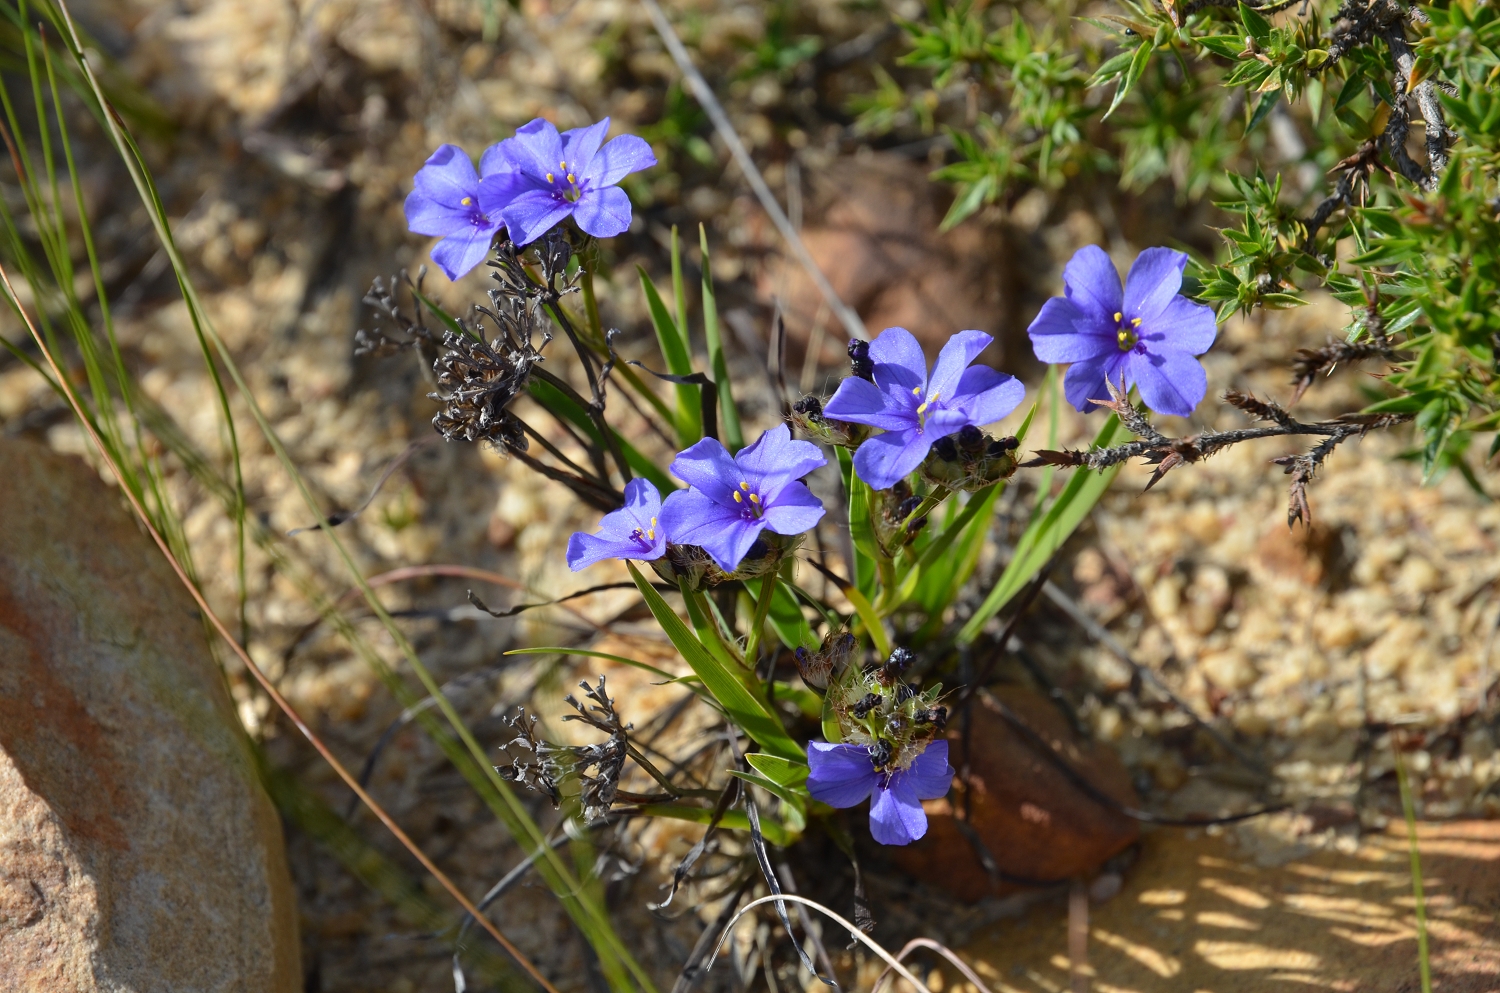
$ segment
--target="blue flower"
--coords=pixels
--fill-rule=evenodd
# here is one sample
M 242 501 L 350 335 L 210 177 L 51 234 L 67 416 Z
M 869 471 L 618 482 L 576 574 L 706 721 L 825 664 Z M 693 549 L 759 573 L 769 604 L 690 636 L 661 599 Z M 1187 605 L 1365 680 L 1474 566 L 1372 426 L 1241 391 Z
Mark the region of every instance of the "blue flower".
M 574 572 L 608 558 L 652 560 L 662 557 L 667 546 L 667 531 L 657 523 L 662 513 L 662 500 L 656 486 L 642 478 L 636 478 L 627 483 L 624 490 L 625 506 L 604 516 L 600 522 L 598 534 L 574 533 L 570 538 L 567 551 L 567 563 Z
M 873 796 L 870 812 L 870 833 L 878 843 L 890 845 L 906 845 L 924 836 L 927 829 L 927 817 L 921 805 L 922 800 L 947 796 L 954 773 L 948 762 L 948 741 L 935 739 L 903 769 L 877 768 L 868 747 L 852 744 L 808 743 L 808 757 L 810 769 L 807 785 L 812 797 L 836 808 L 852 807 Z
M 551 123 L 539 118 L 518 129 L 515 136 L 496 145 L 497 170 L 480 181 L 480 202 L 488 214 L 501 216 L 517 246 L 531 243 L 571 215 L 583 231 L 596 237 L 613 237 L 628 229 L 631 219 L 630 198 L 615 185 L 626 175 L 657 164 L 649 145 L 636 135 L 621 135 L 600 147 L 611 121 L 608 117 L 589 127 L 560 133 Z
M 867 348 L 872 367 L 873 382 L 856 376 L 844 379 L 822 412 L 827 418 L 873 426 L 885 432 L 863 442 L 854 455 L 854 466 L 861 479 L 876 489 L 887 489 L 919 467 L 934 442 L 967 426 L 982 426 L 1001 420 L 1021 402 L 1025 388 L 1014 377 L 971 363 L 994 340 L 986 333 L 970 330 L 953 335 L 942 349 L 929 379 L 925 355 L 915 338 L 903 327 L 886 328 Z
M 1157 413 L 1189 416 L 1208 390 L 1205 370 L 1195 357 L 1207 351 L 1215 340 L 1217 328 L 1213 310 L 1178 294 L 1188 256 L 1163 247 L 1144 250 L 1130 269 L 1123 291 L 1116 269 L 1106 253 L 1097 246 L 1085 246 L 1074 255 L 1064 270 L 1066 296 L 1049 299 L 1028 329 L 1037 359 L 1050 363 L 1072 362 L 1064 381 L 1065 396 L 1080 412 L 1092 410 L 1091 400 L 1110 400 L 1104 381 L 1137 386 L 1145 403 Z
M 444 144 L 433 153 L 414 177 L 414 188 L 405 201 L 404 207 L 409 228 L 413 233 L 442 237 L 431 253 L 433 260 L 452 281 L 457 279 L 477 266 L 487 255 L 494 236 L 504 224 L 496 213 L 481 208 L 481 180 L 466 152 L 453 144 Z M 481 166 L 486 175 L 497 166 L 492 148 L 485 153 Z
M 706 438 L 678 455 L 670 467 L 673 473 L 690 484 L 690 489 L 668 495 L 661 519 L 672 542 L 702 547 L 725 573 L 734 571 L 764 529 L 791 537 L 813 528 L 825 512 L 820 500 L 799 480 L 827 462 L 816 446 L 808 442 L 791 440 L 787 426 L 779 425 L 733 457 L 718 440 Z

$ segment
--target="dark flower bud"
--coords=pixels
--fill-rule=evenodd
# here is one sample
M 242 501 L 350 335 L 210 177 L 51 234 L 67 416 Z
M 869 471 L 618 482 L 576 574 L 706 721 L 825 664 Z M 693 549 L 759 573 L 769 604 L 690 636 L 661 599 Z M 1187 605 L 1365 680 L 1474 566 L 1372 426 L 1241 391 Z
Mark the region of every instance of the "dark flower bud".
M 848 345 L 848 353 L 851 363 L 851 371 L 853 376 L 873 382 L 873 362 L 869 356 L 869 342 L 859 339 L 851 339 Z
M 867 747 L 873 766 L 877 769 L 882 769 L 888 766 L 893 756 L 893 745 L 889 740 L 879 739 L 876 743 Z
M 928 522 L 928 517 L 924 515 L 911 521 L 906 528 L 905 540 L 909 541 L 915 537 L 925 527 Z
M 881 681 L 888 684 L 896 682 L 901 674 L 915 659 L 914 653 L 903 647 L 897 647 L 891 654 L 886 662 L 882 665 L 880 673 Z
M 821 401 L 817 396 L 809 395 L 795 402 L 792 406 L 793 411 L 810 418 L 818 418 L 822 416 L 823 406 Z
M 883 699 L 879 694 L 869 693 L 864 697 L 855 703 L 852 709 L 854 716 L 858 719 L 863 720 L 873 710 L 881 705 Z
M 743 557 L 743 560 L 756 560 L 763 559 L 770 554 L 771 549 L 764 539 L 760 538 L 756 538 Z
M 949 463 L 958 461 L 958 452 L 953 438 L 946 436 L 937 440 L 932 447 L 932 451 L 942 460 Z
M 944 706 L 935 706 L 929 709 L 920 709 L 915 712 L 913 719 L 916 724 L 932 724 L 939 732 L 945 728 L 948 718 L 948 708 Z
M 1019 441 L 1014 437 L 1007 437 L 991 441 L 987 448 L 986 453 L 989 457 L 996 458 L 1001 457 L 1019 447 Z
M 981 431 L 973 425 L 965 425 L 957 434 L 957 443 L 960 448 L 968 452 L 975 453 L 981 450 L 985 442 L 985 437 Z
M 917 690 L 912 686 L 903 682 L 896 685 L 896 702 L 898 706 L 917 695 Z
M 896 518 L 903 521 L 918 509 L 922 502 L 921 498 L 913 495 L 901 501 L 897 509 Z

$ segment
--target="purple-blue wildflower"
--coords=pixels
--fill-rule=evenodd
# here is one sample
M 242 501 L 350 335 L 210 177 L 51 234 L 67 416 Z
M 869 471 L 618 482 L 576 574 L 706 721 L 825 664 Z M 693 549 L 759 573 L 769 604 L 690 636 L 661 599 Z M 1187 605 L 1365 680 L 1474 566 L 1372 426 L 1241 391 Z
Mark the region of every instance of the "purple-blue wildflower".
M 559 133 L 554 124 L 539 118 L 519 128 L 514 137 L 502 140 L 495 148 L 497 168 L 479 183 L 480 202 L 489 214 L 501 216 L 517 246 L 531 243 L 571 215 L 583 232 L 600 238 L 618 235 L 629 227 L 632 212 L 629 197 L 615 185 L 626 175 L 655 165 L 657 161 L 646 141 L 634 135 L 621 135 L 600 147 L 611 122 L 608 117 L 586 128 Z
M 625 506 L 602 517 L 597 534 L 577 532 L 570 537 L 566 557 L 569 566 L 574 572 L 608 558 L 652 560 L 662 557 L 667 546 L 667 531 L 657 523 L 662 513 L 662 500 L 656 487 L 646 479 L 636 478 L 627 483 L 624 490 Z
M 733 573 L 764 529 L 786 536 L 798 535 L 814 527 L 825 512 L 820 500 L 799 480 L 827 462 L 816 446 L 808 442 L 792 440 L 787 426 L 778 424 L 732 458 L 721 442 L 708 437 L 679 454 L 670 467 L 673 473 L 690 484 L 690 489 L 669 494 L 662 512 L 662 523 L 674 543 L 701 546 L 722 570 Z
M 943 347 L 929 378 L 925 356 L 916 338 L 902 327 L 887 328 L 869 345 L 868 354 L 873 364 L 873 382 L 854 376 L 844 379 L 822 411 L 827 418 L 877 427 L 885 432 L 863 441 L 854 455 L 854 466 L 861 479 L 876 489 L 887 489 L 918 468 L 934 442 L 969 425 L 982 426 L 1001 420 L 1020 403 L 1025 387 L 1013 377 L 985 366 L 970 365 L 993 340 L 990 335 L 972 329 L 954 334 Z
M 1066 296 L 1049 299 L 1028 329 L 1037 359 L 1051 363 L 1072 362 L 1064 381 L 1065 396 L 1079 411 L 1092 410 L 1091 400 L 1110 400 L 1104 381 L 1137 386 L 1146 405 L 1158 413 L 1189 416 L 1208 390 L 1205 370 L 1196 358 L 1212 346 L 1217 330 L 1213 309 L 1178 295 L 1188 255 L 1165 248 L 1149 248 L 1142 252 L 1131 267 L 1122 292 L 1118 273 L 1108 255 L 1097 246 L 1085 246 L 1073 255 L 1064 272 Z
M 927 829 L 927 818 L 920 801 L 947 796 L 955 772 L 948 763 L 948 741 L 935 739 L 903 769 L 877 768 L 869 747 L 852 744 L 808 743 L 808 757 L 810 769 L 807 785 L 812 797 L 836 808 L 853 807 L 873 795 L 870 813 L 870 832 L 878 843 L 890 845 L 906 845 L 924 836 Z
M 414 188 L 405 201 L 404 208 L 409 228 L 413 233 L 442 237 L 430 252 L 433 260 L 452 281 L 457 279 L 477 266 L 486 257 L 494 236 L 503 225 L 496 212 L 481 208 L 481 179 L 467 153 L 456 145 L 444 144 L 433 153 L 414 177 Z M 481 168 L 486 175 L 496 167 L 491 147 L 482 158 Z

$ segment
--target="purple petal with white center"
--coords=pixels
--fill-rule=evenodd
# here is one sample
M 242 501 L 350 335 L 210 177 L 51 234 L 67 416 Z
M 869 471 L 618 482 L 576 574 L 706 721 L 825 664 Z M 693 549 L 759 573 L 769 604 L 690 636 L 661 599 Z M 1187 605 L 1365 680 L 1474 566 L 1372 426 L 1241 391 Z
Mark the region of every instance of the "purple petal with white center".
M 478 200 L 480 208 L 491 217 L 503 216 L 503 212 L 518 198 L 524 194 L 535 192 L 550 192 L 547 186 L 534 179 L 528 173 L 518 170 L 508 170 L 488 174 L 478 182 Z
M 862 746 L 812 741 L 808 743 L 808 760 L 810 771 L 806 785 L 812 797 L 837 809 L 855 806 L 868 798 L 879 780 L 879 774 L 874 770 L 868 751 Z
M 419 235 L 442 236 L 472 225 L 473 207 L 450 206 L 436 202 L 414 189 L 405 199 L 404 208 L 409 230 Z
M 495 233 L 500 228 L 498 224 L 481 226 L 470 225 L 451 234 L 439 241 L 432 249 L 430 253 L 433 260 L 451 281 L 455 281 L 479 265 L 487 255 Z
M 1024 385 L 1016 378 L 985 366 L 974 366 L 965 371 L 959 382 L 953 403 L 956 408 L 963 410 L 973 425 L 982 426 L 998 422 L 1011 413 L 1025 397 Z
M 883 390 L 895 394 L 910 395 L 915 388 L 925 388 L 927 379 L 927 362 L 921 346 L 910 332 L 900 326 L 886 329 L 870 343 L 869 355 L 874 365 L 874 377 L 876 385 Z M 913 405 L 919 402 L 913 399 Z
M 1078 250 L 1064 268 L 1064 277 L 1067 297 L 1086 312 L 1113 322 L 1113 314 L 1122 309 L 1122 291 L 1118 273 L 1107 253 L 1097 245 L 1089 245 Z
M 1088 413 L 1099 407 L 1090 400 L 1110 400 L 1110 395 L 1105 385 L 1106 376 L 1117 386 L 1120 380 L 1119 371 L 1126 354 L 1117 349 L 1099 358 L 1073 364 L 1067 371 L 1064 380 L 1064 394 L 1069 403 L 1081 412 Z
M 819 499 L 801 482 L 794 481 L 787 484 L 768 503 L 760 520 L 773 532 L 789 536 L 801 534 L 812 529 L 825 514 L 825 509 Z
M 1150 321 L 1161 313 L 1178 293 L 1188 256 L 1184 253 L 1161 247 L 1145 249 L 1136 259 L 1127 276 L 1122 310 L 1128 318 L 1140 318 L 1143 323 Z
M 1158 413 L 1187 417 L 1207 393 L 1206 371 L 1198 360 L 1184 351 L 1167 350 L 1159 353 L 1130 353 L 1127 365 L 1129 377 L 1139 388 L 1141 397 L 1149 408 Z
M 941 798 L 947 795 L 951 786 L 955 771 L 949 764 L 949 742 L 939 739 L 931 742 L 906 770 L 899 772 L 897 776 L 903 777 L 910 783 L 917 798 L 924 800 Z
M 1106 318 L 1102 318 L 1065 297 L 1053 297 L 1046 302 L 1027 330 L 1038 361 L 1049 363 L 1079 362 L 1098 357 L 1118 347 L 1116 326 L 1112 319 L 1113 312 Z
M 1151 343 L 1160 342 L 1152 350 L 1175 350 L 1197 355 L 1205 353 L 1212 345 L 1217 335 L 1217 325 L 1213 309 L 1178 295 L 1170 301 L 1160 314 L 1140 327 L 1141 339 Z
M 544 189 L 537 189 L 520 194 L 501 210 L 502 219 L 516 245 L 525 245 L 531 243 L 571 215 L 575 208 L 575 204 L 565 200 Z
M 638 136 L 630 135 L 620 135 L 605 144 L 594 157 L 580 179 L 586 180 L 591 187 L 612 186 L 631 173 L 655 166 L 657 162 L 649 144 Z
M 739 511 L 733 498 L 736 484 L 742 479 L 740 468 L 721 443 L 714 438 L 705 438 L 677 455 L 669 467 L 672 472 L 714 502 Z M 764 434 L 755 444 L 760 445 L 765 439 Z
M 965 330 L 951 336 L 941 350 L 924 392 L 924 399 L 939 398 L 952 401 L 965 371 L 993 340 L 992 336 L 978 330 Z
M 780 483 L 802 478 L 826 464 L 826 459 L 816 445 L 809 442 L 791 439 L 789 428 L 783 423 L 768 430 L 753 444 L 740 451 L 733 459 L 740 470 L 759 477 L 762 488 L 773 492 L 761 492 L 763 497 L 773 496 Z
M 892 778 L 887 787 L 876 789 L 870 812 L 870 826 L 872 836 L 877 843 L 900 846 L 922 838 L 927 830 L 927 817 L 909 781 L 899 775 Z
M 606 117 L 592 125 L 563 132 L 561 136 L 563 149 L 563 154 L 558 163 L 566 162 L 566 170 L 578 179 L 588 174 L 591 163 L 609 129 L 610 118 Z
M 915 425 L 914 406 L 882 390 L 867 380 L 851 376 L 844 379 L 824 408 L 824 415 L 833 419 L 873 426 L 888 431 L 902 431 Z
M 564 160 L 562 140 L 555 126 L 544 119 L 538 118 L 517 129 L 515 136 L 502 142 L 509 157 L 523 170 L 531 173 L 534 179 L 544 181 L 549 173 L 556 174 L 560 162 Z
M 617 187 L 608 186 L 585 190 L 576 204 L 573 217 L 581 230 L 597 238 L 610 238 L 625 232 L 630 226 L 632 214 L 631 203 L 627 194 Z

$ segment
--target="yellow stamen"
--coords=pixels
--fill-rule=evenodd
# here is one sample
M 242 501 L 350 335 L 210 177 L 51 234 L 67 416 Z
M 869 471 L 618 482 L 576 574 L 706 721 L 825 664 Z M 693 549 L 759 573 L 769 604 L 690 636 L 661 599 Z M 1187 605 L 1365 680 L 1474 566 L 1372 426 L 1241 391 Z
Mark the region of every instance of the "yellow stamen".
M 749 493 L 749 499 L 752 504 L 760 505 L 760 500 L 758 494 L 754 493 Z
M 733 497 L 737 503 L 743 502 L 742 498 L 739 492 L 734 492 Z
M 1142 319 L 1138 317 L 1132 319 L 1130 323 L 1131 323 L 1133 327 L 1138 327 L 1142 324 Z
M 647 530 L 647 535 L 648 539 L 654 542 L 656 536 L 655 529 L 654 528 Z
M 1114 320 L 1117 324 L 1123 320 L 1123 314 L 1120 312 L 1116 312 L 1114 315 Z
M 461 201 L 461 205 L 468 206 L 472 204 L 472 198 L 465 196 Z
M 915 387 L 912 392 L 914 396 L 919 396 L 921 393 L 921 387 Z
M 566 176 L 567 181 L 571 184 L 576 183 L 574 175 L 570 171 Z
M 741 481 L 739 484 L 740 489 L 743 491 L 748 492 L 750 488 L 749 487 L 747 482 Z
M 560 161 L 559 166 L 560 169 L 566 172 L 567 168 L 565 161 Z
M 930 400 L 929 402 L 925 402 L 918 406 L 916 412 L 920 415 L 925 414 L 925 412 L 928 408 Z
M 657 519 L 654 515 L 650 520 L 650 525 L 654 528 L 657 524 Z
M 555 181 L 554 174 L 550 172 L 546 174 L 546 179 L 549 184 Z

